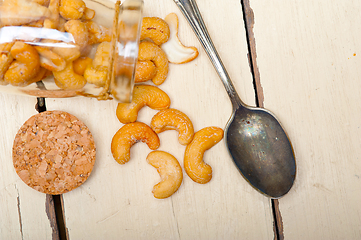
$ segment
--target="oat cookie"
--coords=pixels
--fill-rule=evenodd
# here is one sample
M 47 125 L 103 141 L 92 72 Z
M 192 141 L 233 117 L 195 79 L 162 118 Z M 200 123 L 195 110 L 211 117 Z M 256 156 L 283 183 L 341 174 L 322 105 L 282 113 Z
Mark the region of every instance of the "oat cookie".
M 13 148 L 13 163 L 16 171 L 20 178 L 29 186 L 43 193 L 55 195 L 65 193 L 74 189 L 84 183 L 91 173 L 95 161 L 96 149 L 92 135 L 86 125 L 74 116 L 68 113 L 60 111 L 46 111 L 33 116 L 26 121 L 19 130 L 15 138 Z

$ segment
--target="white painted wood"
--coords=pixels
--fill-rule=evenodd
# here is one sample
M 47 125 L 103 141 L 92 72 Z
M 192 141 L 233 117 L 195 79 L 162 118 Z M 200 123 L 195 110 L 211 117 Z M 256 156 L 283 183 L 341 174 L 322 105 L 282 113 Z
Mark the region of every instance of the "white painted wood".
M 111 154 L 110 145 L 112 137 L 122 125 L 115 116 L 116 102 L 112 101 L 102 102 L 92 99 L 75 98 L 71 99 L 46 99 L 47 110 L 64 110 L 83 120 L 93 133 L 97 147 L 97 159 L 91 176 L 81 187 L 63 195 L 67 231 L 70 239 L 273 239 L 273 221 L 269 200 L 255 191 L 240 175 L 230 159 L 223 141 L 205 153 L 205 161 L 211 165 L 214 171 L 212 181 L 204 185 L 195 184 L 188 176 L 184 175 L 184 182 L 178 191 L 172 197 L 162 200 L 155 199 L 151 192 L 153 187 L 160 179 L 155 169 L 146 163 L 146 156 L 150 151 L 144 143 L 135 144 L 131 150 L 131 160 L 123 166 L 116 163 Z M 170 0 L 145 0 L 145 16 L 155 16 L 164 17 L 171 12 L 176 12 L 180 19 L 180 37 L 184 44 L 198 47 L 200 54 L 195 61 L 182 65 L 171 65 L 168 79 L 160 87 L 171 96 L 171 106 L 185 112 L 192 120 L 196 130 L 212 125 L 224 128 L 231 113 L 231 105 L 221 82 L 201 46 L 175 4 Z M 250 105 L 254 105 L 254 91 L 247 56 L 247 47 L 244 26 L 239 0 L 213 1 L 198 0 L 198 4 L 217 47 L 241 97 Z M 177 142 L 175 130 L 159 134 L 161 142 L 160 150 L 168 151 L 176 157 L 181 164 L 185 147 Z M 145 107 L 139 114 L 139 120 L 149 124 L 151 117 L 157 112 Z
M 1 108 L 0 129 L 0 150 L 1 154 L 0 159 L 0 239 L 52 239 L 52 229 L 46 211 L 46 195 L 38 192 L 29 187 L 18 177 L 13 166 L 12 155 L 12 149 L 14 138 L 18 130 L 25 121 L 33 115 L 38 113 L 35 109 L 36 98 L 32 97 L 11 95 L 6 93 L 0 93 Z
M 361 239 L 361 210 L 360 206 L 361 194 L 361 163 L 360 159 L 361 111 L 360 99 L 361 93 L 360 68 L 361 60 L 360 56 L 361 52 L 360 30 L 361 22 L 361 2 L 349 0 L 345 1 L 316 1 L 312 0 L 298 1 L 279 0 L 273 1 L 249 1 L 254 12 L 255 22 L 254 29 L 261 83 L 264 91 L 264 105 L 275 113 L 284 124 L 294 145 L 298 168 L 296 183 L 290 193 L 280 200 L 280 209 L 282 216 L 285 239 Z

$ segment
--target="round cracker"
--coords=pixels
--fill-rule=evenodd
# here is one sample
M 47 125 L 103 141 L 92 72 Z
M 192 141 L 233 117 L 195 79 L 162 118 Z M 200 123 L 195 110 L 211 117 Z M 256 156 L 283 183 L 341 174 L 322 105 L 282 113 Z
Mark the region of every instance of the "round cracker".
M 19 130 L 15 138 L 13 148 L 13 163 L 16 171 L 19 176 L 27 185 L 40 192 L 55 195 L 66 193 L 76 188 L 86 181 L 90 174 L 93 168 L 95 160 L 96 150 L 93 137 L 86 125 L 74 116 L 68 113 L 61 111 L 46 111 L 33 116 L 26 121 Z

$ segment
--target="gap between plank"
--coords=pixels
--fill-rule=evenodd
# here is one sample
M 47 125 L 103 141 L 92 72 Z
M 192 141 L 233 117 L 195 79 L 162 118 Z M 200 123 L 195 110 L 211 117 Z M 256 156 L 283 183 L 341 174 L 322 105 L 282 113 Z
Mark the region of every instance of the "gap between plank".
M 58 225 L 57 223 L 55 209 L 53 197 L 51 195 L 47 194 L 46 197 L 45 208 L 46 206 L 46 213 L 50 223 L 52 230 L 52 240 L 59 240 L 59 236 Z
M 274 233 L 275 239 L 280 240 L 284 240 L 283 229 L 283 223 L 281 214 L 279 208 L 279 203 L 278 199 L 271 199 L 272 209 L 274 221 Z
M 252 73 L 254 87 L 255 91 L 256 105 L 258 107 L 264 107 L 264 97 L 263 90 L 260 79 L 260 75 L 256 59 L 257 58 L 255 37 L 254 36 L 253 29 L 255 21 L 254 18 L 254 13 L 250 5 L 249 0 L 240 0 L 242 9 L 246 32 L 246 36 L 248 48 L 248 55 L 251 73 Z M 274 239 L 279 240 L 284 240 L 283 230 L 283 226 L 282 217 L 279 208 L 279 201 L 276 199 L 271 199 L 271 204 L 273 216 L 274 226 Z
M 256 44 L 254 35 L 253 31 L 254 21 L 254 13 L 250 6 L 249 1 L 250 0 L 240 0 L 242 8 L 244 21 L 246 30 L 246 34 L 248 49 L 248 57 L 250 68 L 252 74 L 256 100 L 256 106 L 260 107 L 264 107 L 264 98 L 263 89 L 260 80 L 260 75 L 256 60 L 257 56 L 256 49 Z
M 67 229 L 65 225 L 64 210 L 63 203 L 63 199 L 62 195 L 53 195 L 54 204 L 55 206 L 55 210 L 59 232 L 59 239 L 61 240 L 65 240 L 69 239 L 68 233 Z
M 47 195 L 46 198 L 46 212 L 50 222 L 50 224 L 52 228 L 53 233 L 52 234 L 52 239 L 55 240 L 64 240 L 68 239 L 63 214 L 63 208 L 62 204 L 61 195 Z M 46 108 L 45 98 L 37 98 L 37 102 L 35 106 L 35 109 L 40 113 L 48 110 Z

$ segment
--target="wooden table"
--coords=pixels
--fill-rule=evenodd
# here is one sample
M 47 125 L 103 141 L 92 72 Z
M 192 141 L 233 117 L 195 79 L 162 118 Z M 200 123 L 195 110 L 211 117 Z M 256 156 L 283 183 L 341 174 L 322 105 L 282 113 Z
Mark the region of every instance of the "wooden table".
M 67 111 L 84 121 L 93 133 L 97 147 L 97 158 L 94 169 L 89 179 L 80 187 L 55 199 L 30 188 L 23 183 L 13 169 L 11 152 L 14 136 L 21 125 L 31 116 L 37 113 L 35 109 L 37 98 L 1 93 L 0 143 L 0 239 L 225 239 L 361 239 L 361 139 L 361 83 L 360 79 L 361 71 L 361 1 L 351 0 L 340 1 L 290 0 L 261 1 L 253 0 L 230 0 L 216 1 L 198 0 L 198 4 L 209 31 L 240 96 L 248 105 L 265 107 L 275 113 L 284 125 L 293 144 L 297 162 L 297 175 L 295 184 L 289 193 L 279 200 L 272 201 L 255 191 L 239 174 L 227 152 L 224 140 L 205 153 L 205 161 L 213 167 L 213 179 L 206 185 L 195 184 L 186 174 L 181 187 L 172 197 L 162 200 L 155 199 L 151 192 L 153 185 L 159 181 L 159 176 L 155 169 L 146 162 L 145 158 L 150 151 L 146 144 L 138 143 L 131 149 L 132 158 L 126 165 L 120 165 L 113 160 L 110 150 L 110 143 L 114 134 L 122 125 L 115 116 L 116 102 L 82 98 L 60 99 L 46 99 L 46 109 Z M 196 130 L 209 126 L 224 127 L 231 113 L 231 104 L 216 73 L 201 46 L 175 4 L 170 0 L 145 0 L 145 16 L 158 16 L 163 18 L 170 12 L 176 12 L 180 19 L 180 37 L 184 44 L 196 46 L 201 51 L 197 59 L 187 64 L 171 65 L 168 79 L 160 87 L 172 98 L 171 106 L 184 112 L 192 119 Z M 172 153 L 181 163 L 185 147 L 178 144 L 175 131 L 160 133 L 161 145 L 160 149 Z M 139 120 L 148 124 L 156 111 L 145 107 L 140 113 Z M 62 204 L 60 210 L 58 203 L 59 198 Z

